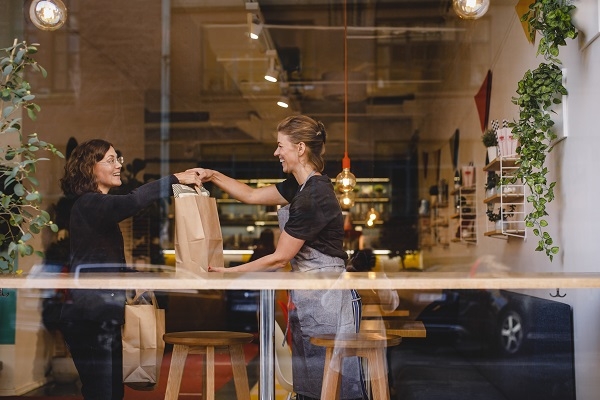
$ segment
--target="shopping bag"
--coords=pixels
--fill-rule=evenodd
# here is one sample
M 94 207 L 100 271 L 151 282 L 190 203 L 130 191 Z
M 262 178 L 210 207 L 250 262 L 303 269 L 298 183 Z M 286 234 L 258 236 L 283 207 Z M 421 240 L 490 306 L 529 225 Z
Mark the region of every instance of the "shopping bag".
M 174 241 L 176 264 L 176 271 L 186 270 L 194 273 L 207 272 L 209 266 L 220 267 L 224 266 L 222 233 L 215 198 L 207 196 L 204 189 L 204 195 L 198 187 L 196 192 L 184 185 L 173 185 L 175 209 L 175 226 Z
M 165 332 L 165 310 L 159 308 L 153 291 L 147 291 L 144 297 L 139 291 L 134 298 L 128 298 L 125 308 L 125 322 L 122 328 L 123 360 L 123 380 L 124 384 L 136 390 L 152 390 L 157 387 L 164 350 L 163 336 Z

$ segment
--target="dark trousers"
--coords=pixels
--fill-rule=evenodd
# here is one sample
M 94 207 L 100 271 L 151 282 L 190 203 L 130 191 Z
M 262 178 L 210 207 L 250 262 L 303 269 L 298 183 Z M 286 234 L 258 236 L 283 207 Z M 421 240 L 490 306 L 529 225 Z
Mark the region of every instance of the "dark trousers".
M 121 325 L 110 322 L 80 321 L 70 321 L 61 323 L 61 330 L 68 348 L 72 356 L 82 384 L 81 392 L 85 400 L 123 400 L 124 392 L 122 368 L 123 361 L 122 356 Z

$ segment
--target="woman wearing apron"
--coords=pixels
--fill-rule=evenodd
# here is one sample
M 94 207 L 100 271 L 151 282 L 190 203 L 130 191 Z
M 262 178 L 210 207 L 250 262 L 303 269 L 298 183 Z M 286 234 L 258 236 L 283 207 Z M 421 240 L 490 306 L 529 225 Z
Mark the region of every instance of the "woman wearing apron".
M 330 272 L 344 273 L 347 254 L 343 249 L 344 219 L 330 178 L 322 174 L 324 167 L 323 155 L 325 150 L 326 132 L 323 124 L 305 116 L 293 116 L 285 119 L 278 125 L 277 148 L 273 156 L 278 157 L 284 172 L 290 175 L 288 179 L 275 185 L 254 188 L 213 170 L 195 168 L 203 182 L 211 182 L 234 198 L 248 204 L 281 205 L 278 216 L 281 233 L 274 253 L 242 265 L 230 268 L 209 268 L 209 271 L 227 272 L 276 271 L 291 263 L 293 273 Z M 334 334 L 340 332 L 358 332 L 360 317 L 360 299 L 354 290 L 292 290 L 290 294 L 289 318 L 288 323 L 292 333 L 292 362 L 295 392 L 298 400 L 320 399 L 326 349 L 310 344 L 310 337 L 322 334 Z M 344 362 L 341 399 L 365 399 L 360 366 L 358 358 L 351 358 Z

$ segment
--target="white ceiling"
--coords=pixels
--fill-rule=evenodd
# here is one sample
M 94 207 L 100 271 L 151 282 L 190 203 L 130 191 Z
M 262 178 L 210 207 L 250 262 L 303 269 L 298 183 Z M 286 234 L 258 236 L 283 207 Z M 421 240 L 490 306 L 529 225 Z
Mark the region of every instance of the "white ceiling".
M 202 82 L 198 93 L 186 91 L 186 87 L 173 87 L 173 93 L 179 93 L 172 100 L 174 110 L 208 113 L 208 121 L 177 125 L 185 132 L 195 131 L 197 141 L 255 145 L 266 143 L 272 151 L 273 135 L 277 122 L 291 113 L 304 113 L 324 122 L 329 134 L 328 154 L 343 154 L 346 125 L 348 141 L 354 157 L 369 157 L 375 154 L 396 157 L 405 154 L 424 125 L 431 124 L 435 114 L 430 108 L 431 100 L 446 97 L 451 101 L 456 98 L 472 97 L 482 81 L 485 68 L 480 60 L 489 39 L 485 34 L 485 18 L 476 22 L 461 20 L 454 14 L 449 0 L 347 0 L 347 40 L 344 35 L 344 2 L 336 0 L 261 0 L 250 2 L 239 0 L 172 0 L 172 36 L 178 37 L 177 29 L 185 30 L 186 41 L 172 41 L 172 54 L 198 52 L 186 62 L 171 65 L 173 74 L 198 74 Z M 276 66 L 281 70 L 280 83 L 269 83 L 262 78 L 269 65 L 269 49 L 277 53 Z M 249 15 L 264 24 L 259 40 L 247 38 Z M 290 95 L 291 107 L 285 111 L 274 103 L 281 94 Z M 344 75 L 345 63 L 348 71 L 348 98 L 346 115 Z M 348 49 L 346 60 L 343 53 L 346 44 Z

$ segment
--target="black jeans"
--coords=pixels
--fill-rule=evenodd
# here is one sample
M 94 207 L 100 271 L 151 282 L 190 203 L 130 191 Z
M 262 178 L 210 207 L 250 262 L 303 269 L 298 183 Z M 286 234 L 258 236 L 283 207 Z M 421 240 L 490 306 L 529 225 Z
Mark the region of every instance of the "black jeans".
M 80 321 L 61 322 L 61 331 L 79 374 L 82 385 L 81 390 L 84 400 L 122 400 L 124 396 L 121 330 L 121 325 L 110 322 Z

